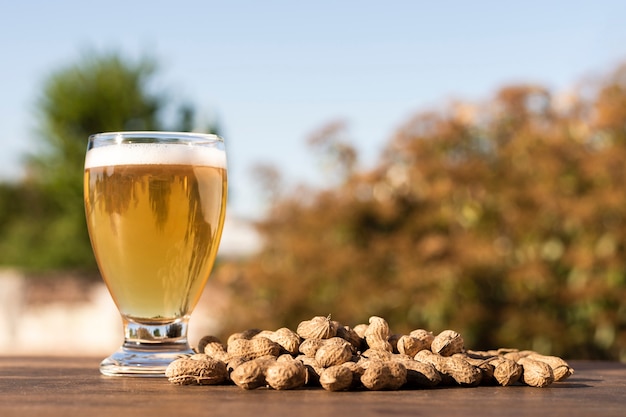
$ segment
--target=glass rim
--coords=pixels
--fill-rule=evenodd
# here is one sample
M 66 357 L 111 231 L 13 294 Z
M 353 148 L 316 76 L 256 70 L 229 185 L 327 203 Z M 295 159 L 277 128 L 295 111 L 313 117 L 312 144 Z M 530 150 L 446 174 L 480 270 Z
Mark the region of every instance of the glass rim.
M 133 140 L 148 140 L 152 139 L 158 141 L 171 141 L 174 143 L 181 140 L 197 140 L 200 142 L 212 143 L 219 142 L 223 143 L 224 139 L 219 135 L 211 133 L 194 132 L 172 131 L 111 131 L 109 132 L 103 132 L 92 134 L 88 138 L 90 143 L 102 141 L 103 142 L 114 141 L 120 143 L 132 143 Z M 145 144 L 150 142 L 141 141 Z
M 120 131 L 93 134 L 89 136 L 85 157 L 85 169 L 103 166 L 124 165 L 168 165 L 175 164 L 226 167 L 226 154 L 224 141 L 220 136 L 208 133 L 164 131 Z

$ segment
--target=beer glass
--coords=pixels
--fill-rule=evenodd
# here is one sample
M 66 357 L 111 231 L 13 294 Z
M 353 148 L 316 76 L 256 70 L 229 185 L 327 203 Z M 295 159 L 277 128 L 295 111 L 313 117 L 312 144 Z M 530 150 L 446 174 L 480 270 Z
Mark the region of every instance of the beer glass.
M 226 159 L 223 140 L 215 135 L 173 132 L 115 132 L 90 135 L 85 159 L 84 186 L 85 212 L 90 239 L 100 272 L 122 317 L 125 338 L 120 349 L 101 362 L 100 370 L 104 375 L 163 376 L 167 365 L 176 358 L 192 352 L 187 339 L 188 321 L 212 269 L 218 249 L 224 221 L 227 193 L 227 178 Z

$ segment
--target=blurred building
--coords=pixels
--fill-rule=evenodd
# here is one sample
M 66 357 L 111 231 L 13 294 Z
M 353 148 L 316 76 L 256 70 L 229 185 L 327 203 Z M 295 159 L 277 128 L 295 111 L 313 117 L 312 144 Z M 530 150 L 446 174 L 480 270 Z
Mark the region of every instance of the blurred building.
M 119 347 L 122 341 L 123 330 L 119 314 L 103 282 L 99 279 L 88 278 L 70 273 L 53 273 L 31 276 L 14 269 L 0 269 L 0 355 L 49 355 L 106 356 Z M 234 217 L 230 217 L 226 220 L 218 257 L 237 258 L 250 256 L 260 249 L 262 243 L 251 222 Z M 220 311 L 220 290 L 209 281 L 190 323 L 190 342 L 194 343 L 202 336 L 218 329 L 219 319 L 216 312 Z

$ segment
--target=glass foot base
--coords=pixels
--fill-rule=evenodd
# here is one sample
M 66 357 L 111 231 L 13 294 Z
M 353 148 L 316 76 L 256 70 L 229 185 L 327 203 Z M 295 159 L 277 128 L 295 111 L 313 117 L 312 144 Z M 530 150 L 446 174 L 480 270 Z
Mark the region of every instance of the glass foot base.
M 160 346 L 132 347 L 124 346 L 107 358 L 102 361 L 100 365 L 100 371 L 103 375 L 114 376 L 164 377 L 167 366 L 174 360 L 183 356 L 192 354 L 195 352 L 187 346 L 174 346 L 169 349 L 164 346 Z

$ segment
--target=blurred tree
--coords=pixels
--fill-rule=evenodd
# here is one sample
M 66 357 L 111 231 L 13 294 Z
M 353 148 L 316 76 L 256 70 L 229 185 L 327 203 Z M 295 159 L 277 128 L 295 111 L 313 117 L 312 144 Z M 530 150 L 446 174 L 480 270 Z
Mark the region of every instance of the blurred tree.
M 395 133 L 377 166 L 366 172 L 349 171 L 345 181 L 330 189 L 301 191 L 277 200 L 267 218 L 258 224 L 265 243 L 263 251 L 246 263 L 226 265 L 218 270 L 218 279 L 231 289 L 233 303 L 246 309 L 231 309 L 225 320 L 227 328 L 296 326 L 298 322 L 316 315 L 330 315 L 349 326 L 364 322 L 372 315 L 385 316 L 396 333 L 422 327 L 437 332 L 450 327 L 461 332 L 470 348 L 516 347 L 576 358 L 626 359 L 626 187 L 626 140 L 626 65 L 594 86 L 592 96 L 573 95 L 565 103 L 554 99 L 547 89 L 532 84 L 503 87 L 489 102 L 478 105 L 457 103 L 444 111 L 419 114 Z M 332 150 L 335 129 L 326 130 L 312 142 Z
M 274 164 L 268 163 L 253 165 L 251 172 L 259 185 L 259 189 L 262 190 L 264 200 L 270 205 L 274 204 L 282 195 L 284 187 L 282 176 L 278 169 Z
M 192 130 L 195 112 L 191 105 L 184 104 L 174 113 L 176 117 L 171 126 L 166 124 L 169 99 L 165 93 L 154 91 L 154 80 L 157 73 L 157 65 L 153 59 L 145 58 L 133 62 L 114 52 L 85 54 L 77 63 L 55 71 L 44 82 L 41 95 L 36 104 L 38 122 L 38 141 L 27 159 L 27 177 L 21 184 L 3 185 L 0 191 L 0 204 L 8 208 L 0 222 L 2 237 L 0 244 L 0 264 L 33 268 L 96 268 L 85 226 L 82 195 L 82 176 L 87 137 L 96 132 L 126 130 Z
M 358 155 L 356 149 L 349 143 L 348 126 L 344 121 L 335 121 L 327 124 L 309 136 L 308 143 L 312 150 L 318 154 L 321 160 L 323 172 L 328 175 L 328 184 L 332 186 L 336 186 L 341 184 L 355 172 L 358 159 Z

